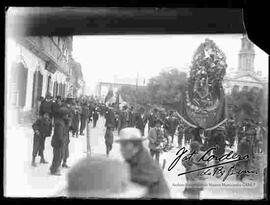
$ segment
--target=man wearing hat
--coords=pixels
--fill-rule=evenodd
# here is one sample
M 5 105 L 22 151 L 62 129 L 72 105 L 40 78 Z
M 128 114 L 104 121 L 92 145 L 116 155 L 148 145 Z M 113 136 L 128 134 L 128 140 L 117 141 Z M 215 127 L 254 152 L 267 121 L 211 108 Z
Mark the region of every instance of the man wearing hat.
M 45 98 L 44 101 L 41 102 L 39 112 L 40 116 L 43 116 L 44 113 L 48 113 L 51 120 L 52 118 L 52 103 L 53 105 L 52 97 L 50 93 L 47 93 Z
M 120 113 L 118 123 L 118 133 L 119 133 L 121 129 L 128 127 L 129 123 L 129 114 L 127 110 L 128 106 L 127 108 L 127 105 L 124 105 L 122 111 Z
M 67 187 L 60 191 L 56 196 L 64 196 L 74 198 L 138 198 L 142 198 L 147 191 L 146 187 L 137 184 L 130 181 L 130 172 L 129 167 L 127 164 L 115 159 L 113 159 L 101 156 L 95 156 L 93 157 L 88 157 L 84 158 L 77 162 L 69 172 L 67 176 Z
M 78 139 L 78 134 L 80 119 L 81 111 L 81 107 L 78 102 L 78 100 L 77 100 L 73 103 L 72 108 L 72 124 L 71 122 L 72 136 L 75 137 L 75 135 Z
M 144 136 L 144 131 L 147 120 L 144 114 L 144 108 L 141 107 L 135 114 L 135 127 L 138 128 L 141 132 L 142 136 Z
M 170 193 L 169 189 L 165 180 L 161 169 L 158 164 L 154 161 L 147 150 L 143 147 L 142 141 L 146 139 L 146 137 L 142 137 L 139 129 L 135 128 L 125 128 L 120 131 L 119 138 L 115 141 L 120 143 L 120 150 L 124 159 L 130 166 L 131 177 L 131 181 L 147 187 L 148 191 L 145 197 L 148 198 L 170 198 Z
M 158 118 L 158 111 L 155 107 L 153 110 L 153 113 L 152 111 L 148 117 L 148 128 L 149 130 L 147 131 L 150 131 L 150 128 L 154 128 L 155 127 L 155 123 Z
M 135 125 L 135 116 L 134 107 L 132 106 L 128 109 L 127 114 L 128 112 L 128 127 L 134 127 Z
M 169 113 L 169 114 L 165 119 L 165 129 L 168 136 L 171 136 L 171 142 L 173 145 L 174 138 L 174 134 L 175 134 L 178 123 L 178 120 L 173 116 L 174 112 L 174 111 L 171 110 Z
M 52 105 L 52 113 L 54 120 L 57 118 L 59 118 L 59 113 L 58 113 L 60 109 L 62 106 L 62 101 L 61 96 L 57 96 L 56 99 L 56 100 Z
M 61 163 L 63 155 L 64 139 L 64 135 L 66 126 L 65 123 L 64 119 L 67 118 L 68 113 L 68 109 L 63 107 L 64 108 L 60 108 L 59 113 L 59 119 L 58 117 L 55 121 L 54 133 L 52 137 L 51 144 L 53 148 L 53 157 L 52 164 L 50 168 L 50 171 L 52 175 L 61 175 L 59 170 Z

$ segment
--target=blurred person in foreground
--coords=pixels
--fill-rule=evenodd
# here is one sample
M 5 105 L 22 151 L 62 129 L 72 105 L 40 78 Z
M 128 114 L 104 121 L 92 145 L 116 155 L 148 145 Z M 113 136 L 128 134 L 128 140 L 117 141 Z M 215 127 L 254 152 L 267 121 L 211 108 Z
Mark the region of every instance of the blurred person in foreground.
M 68 172 L 67 177 L 67 187 L 60 191 L 56 196 L 65 196 L 71 198 L 142 198 L 147 191 L 146 187 L 137 184 L 130 181 L 130 173 L 129 168 L 127 164 L 120 161 L 102 156 L 97 156 L 93 157 L 87 157 L 82 159 L 74 165 L 72 169 Z
M 153 159 L 148 152 L 144 147 L 142 142 L 146 139 L 146 137 L 142 137 L 139 129 L 135 128 L 125 128 L 120 131 L 119 138 L 115 141 L 120 143 L 120 148 L 122 155 L 126 162 L 130 165 L 131 177 L 131 181 L 147 187 L 149 192 L 143 197 L 148 198 L 170 198 L 170 193 L 169 189 L 165 180 L 161 169 L 157 163 Z

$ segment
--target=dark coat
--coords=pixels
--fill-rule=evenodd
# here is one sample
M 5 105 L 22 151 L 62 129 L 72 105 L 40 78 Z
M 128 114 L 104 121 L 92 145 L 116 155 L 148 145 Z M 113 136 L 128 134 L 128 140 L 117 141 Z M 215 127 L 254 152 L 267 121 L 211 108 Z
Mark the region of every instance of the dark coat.
M 80 116 L 81 110 L 79 109 L 82 109 L 78 106 L 73 106 L 72 109 L 72 121 L 71 126 L 72 130 L 77 131 L 79 128 Z
M 82 108 L 81 117 L 86 118 L 87 119 L 90 115 L 89 107 L 86 105 L 82 105 L 81 108 Z
M 144 135 L 144 131 L 146 123 L 147 123 L 147 119 L 143 116 L 142 117 L 140 113 L 136 113 L 135 118 L 135 127 L 139 129 L 140 129 L 140 130 L 142 134 L 143 135 Z
M 33 131 L 38 130 L 40 134 L 40 136 L 45 137 L 50 136 L 52 131 L 52 123 L 50 119 L 48 119 L 48 120 L 42 117 L 35 121 L 36 122 L 32 125 Z
M 52 113 L 53 117 L 57 118 L 61 117 L 61 116 L 60 112 L 59 114 L 60 108 L 63 106 L 61 105 L 56 102 L 55 101 L 52 105 Z
M 128 114 L 128 127 L 134 127 L 135 125 L 135 113 L 133 111 L 129 111 Z
M 178 124 L 177 119 L 173 117 L 167 117 L 165 120 L 165 126 L 164 126 L 167 131 L 169 135 L 174 135 L 175 132 Z
M 98 110 L 94 109 L 96 110 L 93 110 L 92 115 L 93 113 L 93 120 L 98 120 L 99 117 Z
M 52 147 L 56 148 L 60 148 L 63 147 L 64 141 L 65 125 L 66 127 L 64 120 L 63 121 L 60 117 L 60 119 L 55 120 L 54 133 L 52 137 L 51 143 Z
M 120 132 L 120 130 L 129 126 L 129 113 L 126 111 L 122 111 L 120 114 L 118 122 L 118 129 Z
M 69 132 L 71 123 L 71 119 L 69 118 L 64 120 L 65 126 L 63 132 L 64 130 L 63 134 L 64 136 L 63 135 L 63 140 L 64 144 L 68 144 L 70 141 L 69 136 Z
M 40 106 L 39 113 L 41 115 L 43 115 L 45 113 L 49 113 L 51 118 L 52 114 L 52 109 L 53 101 L 48 101 L 44 100 L 41 104 Z
M 220 156 L 225 153 L 225 145 L 226 147 L 225 140 L 225 136 L 224 132 L 215 130 L 214 130 L 210 133 L 212 134 L 210 142 L 211 146 L 217 146 L 217 149 L 213 151 L 213 154 L 219 157 Z
M 113 144 L 113 140 L 114 138 L 112 130 L 107 128 L 105 134 L 104 139 L 105 137 L 105 142 L 112 145 Z
M 106 120 L 105 125 L 106 127 L 115 128 L 116 126 L 116 120 L 115 115 L 113 111 L 114 110 L 110 110 L 110 109 L 106 112 L 105 116 Z
M 155 126 L 155 123 L 158 118 L 159 117 L 155 114 L 151 113 L 148 117 L 149 124 L 149 128 L 150 126 L 151 128 Z
M 169 189 L 165 180 L 161 169 L 159 166 L 152 158 L 145 148 L 142 148 L 132 159 L 127 161 L 130 166 L 131 176 L 131 181 L 147 187 L 148 188 L 148 192 L 146 196 L 144 197 L 151 198 L 168 198 L 170 197 L 170 193 Z

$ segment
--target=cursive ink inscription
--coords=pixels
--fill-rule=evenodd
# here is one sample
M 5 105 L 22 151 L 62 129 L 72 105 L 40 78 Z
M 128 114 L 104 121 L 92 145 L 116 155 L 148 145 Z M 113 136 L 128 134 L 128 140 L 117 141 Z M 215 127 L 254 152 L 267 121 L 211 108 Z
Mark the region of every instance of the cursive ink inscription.
M 207 150 L 199 159 L 195 160 L 194 158 L 198 153 L 194 151 L 192 152 L 188 152 L 188 150 L 184 147 L 183 147 L 176 152 L 176 157 L 173 161 L 168 168 L 168 171 L 171 171 L 178 163 L 181 158 L 183 162 L 184 161 L 191 161 L 196 164 L 197 163 L 198 164 L 203 162 L 207 162 L 208 163 L 212 161 L 219 162 L 213 165 L 200 168 L 186 172 L 182 173 L 179 173 L 178 176 L 198 171 L 203 170 L 205 170 L 199 175 L 218 175 L 223 176 L 224 174 L 224 181 L 230 176 L 235 174 L 239 174 L 240 170 L 236 171 L 235 166 L 232 166 L 225 175 L 226 171 L 222 165 L 223 165 L 249 159 L 249 155 L 245 155 L 243 156 L 232 151 L 226 154 L 220 155 L 222 156 L 217 156 L 213 154 L 211 156 L 211 152 L 217 149 L 216 147 L 213 147 Z M 246 173 L 250 172 L 254 173 L 254 171 L 243 170 L 241 171 Z M 213 168 L 214 167 L 213 173 L 209 168 Z
M 219 166 L 214 168 L 212 172 L 210 168 L 208 168 L 200 173 L 199 175 L 202 176 L 208 175 L 209 176 L 216 176 L 220 177 L 224 176 L 222 180 L 223 182 L 226 181 L 229 176 L 236 175 L 247 174 L 245 175 L 254 174 L 258 174 L 258 170 L 243 170 L 238 167 L 239 166 L 233 165 L 226 171 L 224 166 Z

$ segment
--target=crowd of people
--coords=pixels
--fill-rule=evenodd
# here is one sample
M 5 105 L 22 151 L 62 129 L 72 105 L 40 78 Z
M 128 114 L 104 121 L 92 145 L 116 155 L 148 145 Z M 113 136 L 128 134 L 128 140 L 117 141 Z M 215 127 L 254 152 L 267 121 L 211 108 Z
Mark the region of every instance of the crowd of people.
M 48 163 L 45 158 L 44 153 L 45 141 L 47 137 L 52 136 L 51 145 L 53 148 L 53 157 L 49 172 L 53 175 L 61 175 L 60 168 L 69 168 L 67 161 L 69 157 L 69 149 L 70 135 L 75 138 L 84 135 L 87 124 L 92 120 L 93 128 L 95 128 L 100 117 L 104 117 L 106 130 L 105 137 L 106 154 L 108 157 L 115 141 L 120 143 L 121 151 L 123 156 L 130 168 L 131 181 L 139 184 L 148 187 L 148 191 L 146 195 L 149 197 L 169 197 L 169 190 L 164 179 L 159 163 L 160 153 L 170 151 L 174 146 L 180 148 L 189 144 L 191 150 L 200 151 L 204 151 L 213 146 L 218 146 L 218 148 L 213 154 L 220 156 L 225 153 L 225 146 L 231 148 L 237 144 L 237 152 L 243 155 L 248 153 L 251 157 L 251 160 L 240 165 L 247 168 L 254 158 L 255 154 L 265 152 L 265 148 L 264 144 L 266 135 L 266 130 L 261 123 L 256 123 L 249 120 L 245 120 L 240 124 L 236 125 L 235 121 L 231 117 L 224 126 L 211 131 L 206 131 L 201 128 L 193 128 L 188 126 L 177 116 L 176 112 L 171 110 L 147 109 L 141 106 L 133 106 L 125 105 L 121 107 L 115 103 L 109 104 L 102 103 L 89 97 L 75 98 L 68 98 L 64 99 L 57 95 L 55 99 L 48 93 L 45 98 L 39 99 L 38 112 L 38 118 L 33 124 L 34 136 L 32 158 L 32 166 L 37 166 L 36 159 L 38 154 L 40 157 L 40 163 Z M 191 197 L 198 198 L 202 187 L 195 189 L 189 188 L 184 191 L 186 196 Z M 183 166 L 188 170 L 192 168 L 193 164 L 183 162 Z M 193 175 L 187 175 L 187 183 L 197 178 Z M 148 140 L 148 151 L 142 144 L 146 137 Z M 113 139 L 116 132 L 119 136 L 118 140 Z M 237 179 L 242 180 L 245 175 L 240 175 Z M 205 164 L 196 165 L 202 168 Z M 203 180 L 200 176 L 198 180 Z M 148 130 L 145 129 L 148 124 Z
M 93 126 L 95 127 L 99 116 L 98 113 L 98 107 L 96 103 L 86 98 L 82 98 L 78 99 L 72 98 L 67 97 L 66 99 L 61 98 L 61 96 L 56 96 L 54 100 L 49 92 L 44 99 L 40 98 L 37 111 L 38 117 L 36 121 L 34 122 L 32 127 L 34 131 L 33 149 L 32 158 L 32 166 L 37 166 L 35 158 L 36 158 L 38 154 L 41 158 L 40 163 L 49 163 L 45 160 L 44 153 L 44 146 L 46 138 L 52 135 L 51 144 L 53 148 L 53 158 L 51 168 L 51 174 L 56 175 L 60 175 L 60 170 L 59 168 L 62 161 L 62 167 L 68 168 L 67 160 L 69 156 L 69 151 L 70 133 L 72 137 L 78 138 L 79 135 L 83 136 L 85 133 L 85 129 L 88 122 L 93 121 Z

